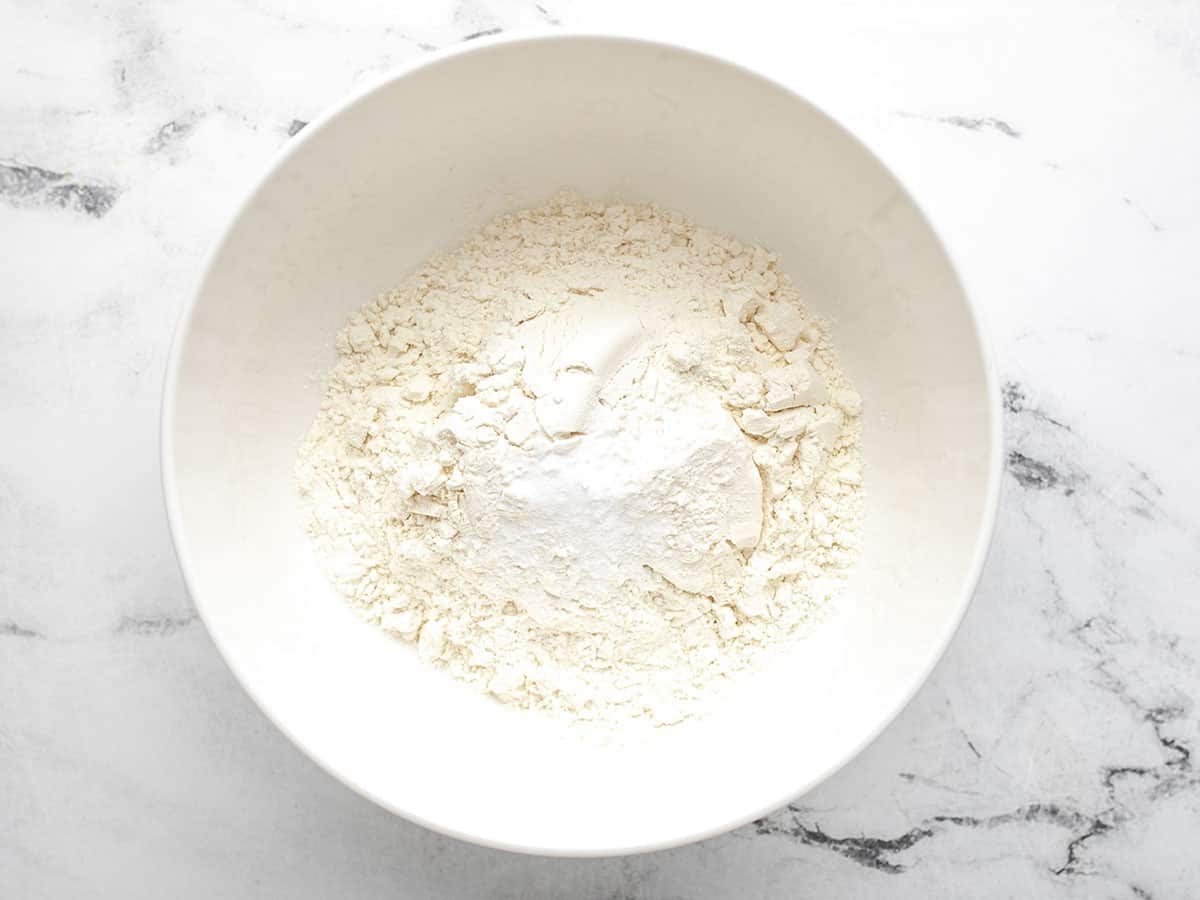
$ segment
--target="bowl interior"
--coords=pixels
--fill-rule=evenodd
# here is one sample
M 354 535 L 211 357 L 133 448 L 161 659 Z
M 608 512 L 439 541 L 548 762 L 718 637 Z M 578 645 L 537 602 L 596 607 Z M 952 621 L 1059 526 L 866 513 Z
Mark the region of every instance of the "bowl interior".
M 998 454 L 989 370 L 967 300 L 937 238 L 895 178 L 837 124 L 796 96 L 741 69 L 688 51 L 629 40 L 559 37 L 469 47 L 398 76 L 305 130 L 247 202 L 217 251 L 178 342 L 164 411 L 164 466 L 172 524 L 194 600 L 235 673 L 271 718 L 322 765 L 382 804 L 433 827 L 480 842 L 544 852 L 603 853 L 675 844 L 741 823 L 815 783 L 849 758 L 895 714 L 927 674 L 959 621 L 974 581 L 993 510 Z M 412 651 L 359 622 L 321 578 L 301 526 L 292 472 L 296 450 L 316 411 L 334 335 L 352 312 L 438 251 L 448 250 L 497 213 L 540 203 L 564 186 L 590 196 L 657 203 L 776 251 L 814 309 L 834 320 L 834 339 L 865 402 L 866 521 L 861 563 L 835 614 L 793 652 L 731 687 L 711 718 L 621 741 L 595 742 L 537 716 L 504 708 L 419 662 Z

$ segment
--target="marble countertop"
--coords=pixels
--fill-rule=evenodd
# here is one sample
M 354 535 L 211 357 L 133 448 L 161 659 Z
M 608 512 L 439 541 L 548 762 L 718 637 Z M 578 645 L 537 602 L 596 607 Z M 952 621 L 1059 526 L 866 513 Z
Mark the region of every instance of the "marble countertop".
M 203 0 L 34 3 L 0 0 L 0 760 L 0 895 L 7 897 L 900 897 L 1193 897 L 1200 894 L 1200 485 L 1200 6 L 1180 2 L 808 5 L 782 12 L 763 0 L 724 4 L 710 12 L 665 3 L 469 0 L 402 5 L 373 0 Z M 548 24 L 666 37 L 742 59 L 788 82 L 852 126 L 904 178 L 949 237 L 991 325 L 1003 382 L 1009 463 L 995 548 L 967 621 L 927 686 L 879 741 L 825 785 L 761 822 L 694 846 L 632 858 L 582 861 L 531 858 L 464 845 L 393 817 L 327 777 L 288 743 L 241 692 L 197 621 L 170 548 L 158 482 L 158 405 L 169 340 L 206 250 L 239 196 L 291 135 L 348 89 L 407 59 L 479 34 Z

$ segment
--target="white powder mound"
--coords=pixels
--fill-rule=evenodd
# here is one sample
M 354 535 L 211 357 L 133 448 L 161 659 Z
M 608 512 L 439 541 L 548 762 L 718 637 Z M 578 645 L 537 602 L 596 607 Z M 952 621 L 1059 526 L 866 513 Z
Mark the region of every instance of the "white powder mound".
M 774 256 L 653 206 L 604 205 L 564 194 L 543 207 L 499 218 L 451 255 L 434 259 L 396 290 L 364 308 L 336 338 L 340 359 L 328 378 L 323 405 L 300 454 L 296 471 L 316 549 L 337 589 L 369 620 L 416 645 L 421 657 L 513 704 L 609 722 L 638 716 L 669 725 L 695 712 L 713 685 L 816 617 L 841 585 L 857 542 L 861 477 L 860 400 L 839 368 L 823 325 L 807 313 Z

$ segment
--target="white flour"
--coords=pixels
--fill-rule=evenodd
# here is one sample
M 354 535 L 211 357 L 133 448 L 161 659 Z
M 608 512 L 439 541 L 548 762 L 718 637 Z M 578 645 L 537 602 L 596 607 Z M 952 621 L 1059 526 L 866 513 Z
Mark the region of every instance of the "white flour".
M 367 619 L 416 644 L 420 655 L 510 703 L 606 721 L 639 715 L 666 725 L 690 715 L 712 681 L 733 673 L 818 614 L 841 583 L 856 544 L 861 474 L 858 395 L 845 382 L 821 324 L 807 314 L 773 256 L 654 207 L 606 206 L 563 195 L 544 207 L 499 218 L 458 251 L 431 261 L 396 290 L 363 309 L 337 338 L 339 361 L 329 376 L 322 408 L 298 459 L 297 474 L 319 556 L 339 590 Z

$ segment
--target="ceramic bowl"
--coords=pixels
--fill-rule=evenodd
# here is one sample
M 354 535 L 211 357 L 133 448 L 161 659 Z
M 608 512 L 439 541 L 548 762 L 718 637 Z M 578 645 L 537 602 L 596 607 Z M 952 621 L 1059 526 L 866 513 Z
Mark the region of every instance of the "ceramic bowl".
M 963 616 L 982 566 L 993 523 L 1001 464 L 998 392 L 980 324 L 946 249 L 915 201 L 881 162 L 832 118 L 781 85 L 724 61 L 679 47 L 613 37 L 558 35 L 473 42 L 423 59 L 344 101 L 293 139 L 243 203 L 217 245 L 176 337 L 165 390 L 161 457 L 171 527 L 186 582 L 214 641 L 243 686 L 278 727 L 331 774 L 393 812 L 448 834 L 495 847 L 566 856 L 617 854 L 677 845 L 730 829 L 784 804 L 843 766 L 892 720 L 930 673 Z M 316 412 L 336 333 L 351 314 L 435 253 L 452 248 L 496 214 L 543 202 L 563 187 L 597 198 L 659 203 L 704 224 L 774 249 L 814 310 L 830 319 L 844 366 L 864 398 L 865 521 L 860 563 L 830 618 L 787 654 L 729 686 L 708 717 L 681 725 L 601 742 L 534 714 L 503 706 L 418 660 L 410 648 L 358 620 L 321 577 L 301 525 L 293 468 L 297 449 Z

